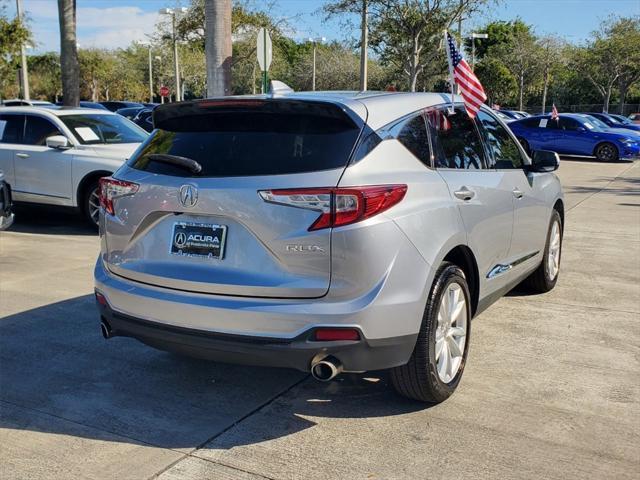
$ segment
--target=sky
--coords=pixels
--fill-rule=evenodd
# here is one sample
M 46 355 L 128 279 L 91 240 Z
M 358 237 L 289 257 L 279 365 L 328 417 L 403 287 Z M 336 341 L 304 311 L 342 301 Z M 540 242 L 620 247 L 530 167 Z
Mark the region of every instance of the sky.
M 537 34 L 556 34 L 573 43 L 582 43 L 588 40 L 591 31 L 597 28 L 601 21 L 611 15 L 640 15 L 640 0 L 502 0 L 498 6 L 491 7 L 487 13 L 465 23 L 463 30 L 469 31 L 492 20 L 512 20 L 519 17 L 533 26 Z M 159 8 L 188 4 L 188 0 L 77 0 L 77 34 L 80 47 L 118 48 L 127 46 L 133 41 L 144 41 L 160 18 Z M 330 40 L 342 40 L 356 37 L 358 32 L 345 27 L 341 20 L 325 21 L 324 16 L 319 10 L 323 4 L 324 0 L 251 0 L 256 8 L 273 1 L 276 4 L 269 10 L 274 17 L 287 19 L 292 28 L 288 35 L 297 40 L 322 36 Z M 59 37 L 57 7 L 57 0 L 22 0 L 34 34 L 36 44 L 28 53 L 35 53 L 59 50 Z M 15 0 L 0 0 L 0 5 L 5 5 L 8 16 L 15 16 Z M 354 18 L 356 26 L 358 19 Z

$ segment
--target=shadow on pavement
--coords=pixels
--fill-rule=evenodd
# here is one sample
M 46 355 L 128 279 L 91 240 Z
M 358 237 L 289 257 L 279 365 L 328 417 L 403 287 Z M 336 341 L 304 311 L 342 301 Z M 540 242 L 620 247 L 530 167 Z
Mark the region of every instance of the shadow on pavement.
M 14 232 L 59 235 L 97 235 L 97 230 L 87 223 L 76 209 L 61 207 L 33 205 L 21 203 L 14 206 L 15 216 L 15 220 L 10 230 Z
M 284 398 L 294 402 L 294 409 L 245 434 L 237 439 L 238 445 L 263 441 L 266 434 L 277 437 L 291 434 L 315 425 L 298 415 L 359 418 L 396 415 L 424 409 L 424 405 L 405 400 L 392 392 L 384 374 L 345 375 L 328 384 L 320 384 L 298 371 L 229 365 L 192 359 L 155 350 L 131 339 L 121 337 L 106 341 L 100 336 L 97 313 L 92 295 L 86 295 L 13 315 L 0 319 L 0 413 L 0 428 L 27 429 L 49 433 L 103 439 L 107 431 L 117 441 L 135 444 L 149 444 L 165 448 L 197 448 L 285 392 Z M 67 420 L 35 421 L 35 411 Z M 285 408 L 286 404 L 279 399 L 267 408 Z M 289 389 L 303 381 L 296 395 Z M 92 428 L 78 429 L 78 423 Z

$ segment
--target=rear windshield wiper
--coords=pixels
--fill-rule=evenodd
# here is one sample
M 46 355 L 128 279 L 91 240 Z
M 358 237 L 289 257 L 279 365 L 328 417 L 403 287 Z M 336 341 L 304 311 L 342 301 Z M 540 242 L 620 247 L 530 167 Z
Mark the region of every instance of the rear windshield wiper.
M 202 170 L 202 165 L 195 160 L 185 157 L 175 155 L 167 154 L 150 154 L 146 156 L 151 160 L 178 166 L 186 169 L 194 173 L 200 173 Z

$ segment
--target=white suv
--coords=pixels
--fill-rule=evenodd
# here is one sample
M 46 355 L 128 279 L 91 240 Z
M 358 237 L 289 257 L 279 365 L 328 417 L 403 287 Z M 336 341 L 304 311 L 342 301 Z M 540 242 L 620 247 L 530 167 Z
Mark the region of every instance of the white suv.
M 14 201 L 77 207 L 93 225 L 97 225 L 99 204 L 97 195 L 98 179 L 111 174 L 123 163 L 148 136 L 147 132 L 128 120 L 116 114 L 102 110 L 82 109 L 50 109 L 34 107 L 2 107 L 0 111 L 0 170 L 4 171 L 6 182 L 11 185 Z

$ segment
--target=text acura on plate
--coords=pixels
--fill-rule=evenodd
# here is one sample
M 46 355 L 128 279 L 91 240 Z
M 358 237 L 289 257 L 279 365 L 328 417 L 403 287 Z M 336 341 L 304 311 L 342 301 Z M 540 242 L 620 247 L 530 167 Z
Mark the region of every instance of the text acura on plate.
M 291 93 L 280 95 L 212 99 L 161 106 L 154 111 L 155 131 L 113 176 L 101 180 L 101 252 L 95 268 L 96 295 L 104 337 L 130 336 L 154 347 L 218 361 L 295 368 L 327 381 L 339 373 L 389 369 L 392 383 L 401 394 L 421 401 L 441 402 L 459 385 L 467 357 L 472 318 L 523 280 L 539 293 L 552 289 L 557 281 L 561 254 L 564 210 L 560 183 L 553 172 L 558 166 L 557 154 L 538 150 L 531 160 L 504 124 L 485 107 L 471 120 L 456 97 L 455 114 L 448 111 L 449 96 L 439 94 L 343 93 Z

